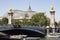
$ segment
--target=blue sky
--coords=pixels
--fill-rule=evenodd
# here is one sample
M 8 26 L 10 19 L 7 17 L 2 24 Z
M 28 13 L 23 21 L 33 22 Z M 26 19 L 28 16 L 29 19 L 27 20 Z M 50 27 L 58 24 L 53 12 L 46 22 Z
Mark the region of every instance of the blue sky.
M 29 5 L 29 1 L 32 9 L 32 10 L 40 12 L 42 11 L 46 12 L 46 14 L 49 18 L 50 16 L 50 12 L 49 14 L 50 9 L 50 5 L 54 5 L 55 7 L 55 12 L 56 10 L 55 14 L 55 18 L 57 22 L 58 21 L 60 20 L 60 0 L 0 0 L 0 16 L 4 15 L 6 13 L 10 7 L 14 9 L 24 10 L 28 10 Z

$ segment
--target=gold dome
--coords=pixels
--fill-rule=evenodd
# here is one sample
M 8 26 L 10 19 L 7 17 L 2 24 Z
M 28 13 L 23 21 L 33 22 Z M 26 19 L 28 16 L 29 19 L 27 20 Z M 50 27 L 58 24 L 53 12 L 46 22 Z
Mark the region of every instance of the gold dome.
M 13 9 L 11 8 L 10 7 L 8 12 L 11 13 L 12 13 Z
M 12 8 L 8 8 L 10 9 L 8 10 L 12 12 L 13 9 Z
M 54 12 L 54 6 L 52 6 L 54 5 L 50 6 L 50 10 L 53 10 Z

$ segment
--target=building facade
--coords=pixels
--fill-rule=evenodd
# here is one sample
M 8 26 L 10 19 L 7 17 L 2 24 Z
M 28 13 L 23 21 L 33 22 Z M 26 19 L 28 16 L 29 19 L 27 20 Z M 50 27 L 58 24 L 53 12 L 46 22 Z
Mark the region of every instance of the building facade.
M 21 21 L 25 19 L 30 20 L 33 15 L 37 13 L 37 12 L 32 10 L 30 6 L 29 7 L 27 11 L 19 10 L 12 10 L 13 14 L 13 19 L 16 20 L 20 20 Z M 8 12 L 4 14 L 3 17 L 8 17 Z

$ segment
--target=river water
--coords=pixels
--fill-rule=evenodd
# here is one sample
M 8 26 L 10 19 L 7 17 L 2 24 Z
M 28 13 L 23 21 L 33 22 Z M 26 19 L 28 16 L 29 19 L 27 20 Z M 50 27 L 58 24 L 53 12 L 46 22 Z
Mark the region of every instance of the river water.
M 40 40 L 60 40 L 60 38 L 50 38 L 46 37 L 48 38 L 40 38 Z
M 49 37 L 45 38 L 47 37 L 43 38 L 33 37 L 29 37 L 24 40 L 60 40 L 60 38 L 55 38 L 57 37 L 53 38 L 47 38 Z

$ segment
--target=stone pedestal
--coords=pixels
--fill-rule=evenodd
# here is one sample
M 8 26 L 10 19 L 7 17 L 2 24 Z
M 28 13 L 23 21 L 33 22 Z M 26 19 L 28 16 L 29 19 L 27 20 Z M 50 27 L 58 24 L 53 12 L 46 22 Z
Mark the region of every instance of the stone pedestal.
M 47 36 L 49 33 L 49 26 L 46 27 L 47 31 Z
M 53 31 L 52 29 L 54 35 L 55 33 L 55 26 L 52 27 Z

